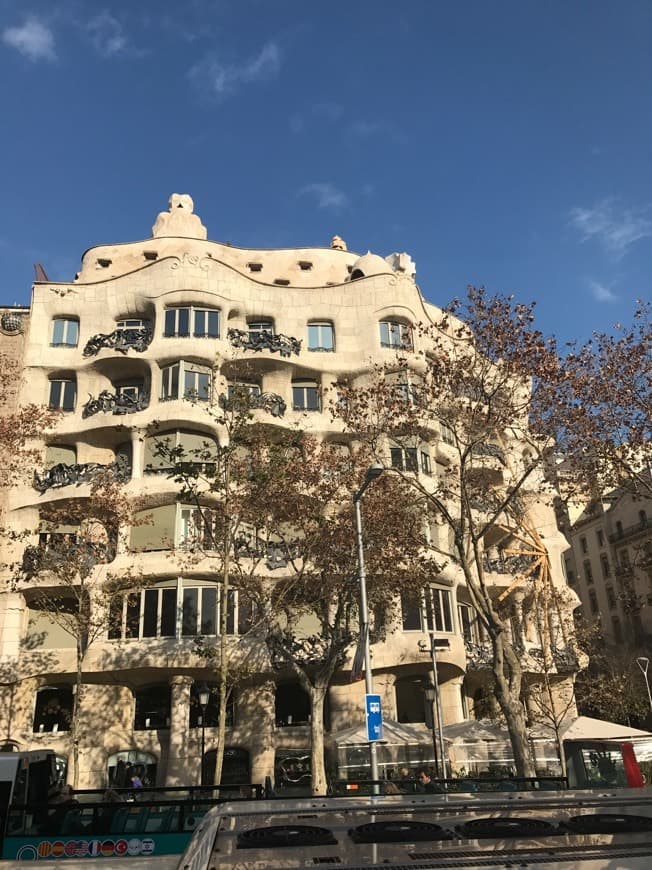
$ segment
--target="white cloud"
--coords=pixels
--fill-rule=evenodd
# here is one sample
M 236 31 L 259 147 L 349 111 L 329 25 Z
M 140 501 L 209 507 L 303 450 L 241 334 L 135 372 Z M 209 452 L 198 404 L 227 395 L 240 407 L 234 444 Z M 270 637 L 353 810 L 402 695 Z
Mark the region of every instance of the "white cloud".
M 31 61 L 35 62 L 41 60 L 56 61 L 56 56 L 53 31 L 35 16 L 29 16 L 22 26 L 6 28 L 1 35 L 4 43 L 16 49 Z
M 127 46 L 127 40 L 120 22 L 106 10 L 90 20 L 86 26 L 92 45 L 101 56 L 108 58 L 124 52 Z
M 315 197 L 319 208 L 341 208 L 348 204 L 348 199 L 347 195 L 333 184 L 329 182 L 317 182 L 306 185 L 298 191 L 298 196 L 302 196 L 307 195 Z
M 275 77 L 279 73 L 281 62 L 281 52 L 276 42 L 268 42 L 255 57 L 240 65 L 224 64 L 219 61 L 213 56 L 207 57 L 191 68 L 189 72 L 190 79 L 201 91 L 219 99 L 227 97 L 235 92 L 242 85 Z
M 591 280 L 589 283 L 589 287 L 592 294 L 596 301 L 608 303 L 614 302 L 618 300 L 618 296 L 607 286 L 599 282 Z
M 641 210 L 617 210 L 612 200 L 607 199 L 598 203 L 592 208 L 579 207 L 572 209 L 569 216 L 570 222 L 582 235 L 582 241 L 597 240 L 607 252 L 619 258 L 625 255 L 629 247 L 642 239 L 652 237 L 652 221 L 642 215 Z

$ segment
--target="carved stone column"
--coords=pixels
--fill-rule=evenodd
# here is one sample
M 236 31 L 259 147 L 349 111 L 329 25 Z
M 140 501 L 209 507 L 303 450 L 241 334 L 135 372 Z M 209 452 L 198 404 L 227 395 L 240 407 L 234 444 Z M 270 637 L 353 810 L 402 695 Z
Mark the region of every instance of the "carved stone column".
M 457 676 L 449 679 L 440 685 L 442 704 L 442 712 L 444 725 L 454 724 L 465 720 L 461 693 L 464 676 Z
M 132 460 L 132 479 L 141 478 L 143 474 L 144 435 L 143 431 L 139 429 L 133 429 L 130 434 L 131 436 Z
M 176 786 L 189 784 L 188 763 L 190 729 L 189 724 L 190 691 L 193 681 L 193 677 L 182 675 L 175 675 L 170 679 L 171 691 L 171 712 L 168 756 L 165 786 Z M 196 781 L 199 782 L 199 774 Z

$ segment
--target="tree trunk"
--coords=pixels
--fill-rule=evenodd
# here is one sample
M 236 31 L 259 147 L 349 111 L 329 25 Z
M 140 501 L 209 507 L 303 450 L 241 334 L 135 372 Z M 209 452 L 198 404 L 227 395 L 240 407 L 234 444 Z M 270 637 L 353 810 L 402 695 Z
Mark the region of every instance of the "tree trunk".
M 74 789 L 77 790 L 79 782 L 79 751 L 80 729 L 79 717 L 80 715 L 82 695 L 82 681 L 83 677 L 82 672 L 84 651 L 82 638 L 79 633 L 76 642 L 76 676 L 75 689 L 73 695 L 73 704 L 71 722 L 72 759 L 73 779 L 72 784 Z
M 231 521 L 229 515 L 229 500 L 230 470 L 228 465 L 225 471 L 225 510 L 226 522 L 222 544 L 222 576 L 220 592 L 220 657 L 218 673 L 218 718 L 217 739 L 215 748 L 216 754 L 214 781 L 218 786 L 221 782 L 224 756 L 227 706 L 228 652 L 227 635 L 230 580 L 231 528 Z
M 521 670 L 520 663 L 514 651 L 509 648 L 501 632 L 492 637 L 494 657 L 493 670 L 497 699 L 505 719 L 511 742 L 517 777 L 535 777 L 535 769 L 530 753 L 524 708 L 520 698 Z
M 324 702 L 328 684 L 320 683 L 311 687 L 310 693 L 311 709 L 311 720 L 310 724 L 311 736 L 311 760 L 312 796 L 323 796 L 327 794 L 327 784 L 324 754 Z

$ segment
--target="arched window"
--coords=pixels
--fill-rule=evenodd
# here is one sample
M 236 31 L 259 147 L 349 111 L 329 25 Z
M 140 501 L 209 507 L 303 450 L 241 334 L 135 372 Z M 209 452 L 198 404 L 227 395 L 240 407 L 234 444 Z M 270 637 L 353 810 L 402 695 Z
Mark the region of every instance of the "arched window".
M 209 696 L 209 701 L 205 709 L 205 720 L 202 724 L 203 712 L 199 702 L 199 696 L 200 686 L 194 682 L 191 688 L 189 715 L 189 724 L 191 728 L 199 728 L 203 725 L 207 728 L 217 727 L 219 712 L 219 689 L 217 684 L 208 684 Z M 227 694 L 227 704 L 226 723 L 227 727 L 233 727 L 235 719 L 235 695 L 232 689 Z
M 238 747 L 226 747 L 224 751 L 221 781 L 220 785 L 238 785 L 249 784 L 251 779 L 250 768 L 250 758 L 248 750 Z M 202 763 L 202 784 L 213 784 L 216 764 L 216 749 L 211 749 L 205 752 Z
M 334 335 L 334 327 L 332 322 L 328 321 L 314 321 L 308 323 L 308 350 L 315 352 L 332 352 L 335 350 Z
M 77 394 L 77 386 L 75 376 L 73 375 L 67 377 L 54 377 L 49 380 L 49 396 L 48 407 L 52 410 L 60 410 L 66 412 L 72 412 L 75 410 Z
M 72 717 L 73 701 L 72 687 L 68 686 L 42 688 L 37 691 L 33 725 L 33 733 L 69 731 Z
M 140 778 L 144 786 L 156 786 L 157 768 L 157 757 L 151 753 L 132 749 L 120 751 L 109 756 L 107 763 L 107 778 L 109 787 L 118 788 L 128 788 L 131 783 L 131 776 L 135 775 Z
M 296 681 L 279 684 L 276 689 L 275 698 L 275 718 L 277 727 L 304 725 L 310 721 L 310 699 L 308 695 Z
M 78 343 L 79 331 L 79 320 L 76 318 L 63 317 L 53 318 L 52 325 L 51 347 L 76 347 Z
M 318 384 L 314 381 L 308 380 L 294 380 L 292 383 L 293 405 L 293 410 L 306 411 L 320 411 L 320 400 Z
M 379 321 L 380 337 L 380 341 L 381 347 L 409 350 L 411 350 L 413 345 L 412 334 L 412 328 L 409 324 L 392 319 L 388 319 Z
M 181 471 L 185 468 L 211 472 L 214 469 L 218 443 L 213 436 L 203 432 L 184 429 L 178 429 L 148 435 L 145 440 L 144 463 L 145 473 L 167 473 L 178 467 Z
M 176 307 L 167 309 L 165 313 L 164 330 L 164 337 L 170 337 L 219 338 L 220 326 L 220 310 L 212 309 L 189 306 L 191 307 Z
M 407 723 L 426 723 L 426 700 L 423 688 L 417 675 L 398 679 L 395 684 L 397 718 L 398 722 Z
M 171 692 L 170 685 L 166 683 L 139 689 L 135 691 L 135 703 L 134 730 L 169 729 L 171 713 Z

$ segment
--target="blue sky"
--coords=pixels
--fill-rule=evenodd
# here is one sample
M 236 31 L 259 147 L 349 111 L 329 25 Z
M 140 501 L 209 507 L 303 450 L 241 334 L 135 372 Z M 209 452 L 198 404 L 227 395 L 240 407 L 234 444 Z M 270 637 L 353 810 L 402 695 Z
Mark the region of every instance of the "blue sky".
M 630 319 L 636 298 L 649 298 L 652 227 L 651 143 L 652 2 L 413 0 L 329 0 L 321 3 L 293 0 L 0 0 L 0 93 L 4 206 L 0 220 L 1 303 L 27 303 L 36 260 L 54 280 L 72 280 L 83 251 L 93 245 L 145 238 L 171 192 L 190 193 L 212 239 L 255 247 L 327 245 L 338 232 L 353 250 L 387 253 L 406 250 L 417 263 L 417 281 L 428 299 L 441 305 L 473 283 L 538 302 L 539 327 L 567 341 Z

